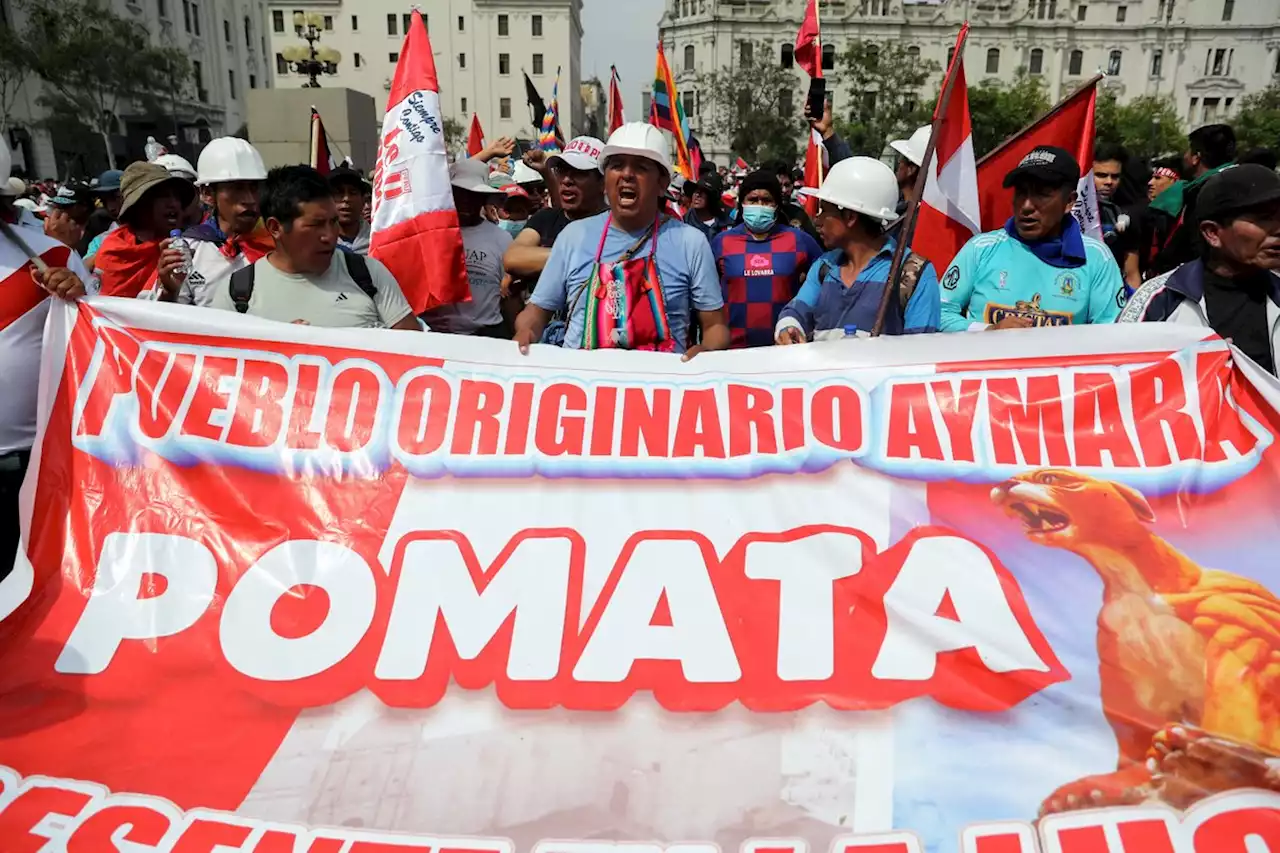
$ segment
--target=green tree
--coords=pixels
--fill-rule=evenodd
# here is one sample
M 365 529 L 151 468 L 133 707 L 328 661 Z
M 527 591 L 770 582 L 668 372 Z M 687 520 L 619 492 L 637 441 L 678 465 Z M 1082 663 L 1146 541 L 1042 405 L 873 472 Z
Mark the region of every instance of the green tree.
M 992 80 L 985 80 L 979 85 L 969 87 L 968 94 L 976 157 L 981 158 L 1048 111 L 1050 104 L 1045 83 L 1042 77 L 1028 74 L 1021 68 L 1012 83 L 1005 84 Z
M 1237 135 L 1239 149 L 1242 153 L 1257 147 L 1264 147 L 1280 151 L 1280 85 L 1273 85 L 1263 91 L 1247 96 L 1241 101 L 1240 110 L 1233 124 Z
M 110 140 L 121 108 L 144 109 L 181 88 L 190 76 L 190 64 L 180 50 L 153 45 L 146 28 L 115 13 L 105 0 L 27 0 L 22 4 L 28 19 L 23 38 L 32 50 L 34 68 L 46 85 L 41 100 L 56 116 L 74 119 L 100 136 L 112 168 L 116 165 Z
M 465 136 L 465 130 L 462 123 L 450 117 L 446 117 L 443 124 L 445 140 L 446 152 L 456 154 L 461 151 L 464 144 Z
M 701 111 L 696 118 L 701 135 L 726 140 L 733 151 L 750 163 L 757 164 L 778 160 L 794 162 L 799 154 L 798 141 L 803 125 L 800 119 L 803 97 L 796 84 L 797 79 L 793 71 L 785 69 L 777 61 L 775 48 L 767 42 L 753 45 L 749 59 L 732 67 L 698 74 L 688 90 L 699 92 Z
M 1096 138 L 1100 141 L 1122 144 L 1131 156 L 1147 161 L 1181 151 L 1186 145 L 1185 131 L 1172 98 L 1159 96 L 1140 96 L 1123 105 L 1118 104 L 1113 92 L 1099 91 L 1096 128 Z
M 898 42 L 881 43 L 865 41 L 852 41 L 838 59 L 836 78 L 843 91 L 849 92 L 850 102 L 843 111 L 837 106 L 837 130 L 849 143 L 853 151 L 878 157 L 890 139 L 906 136 L 930 119 L 933 103 L 920 103 L 919 93 L 930 77 L 941 69 L 937 62 L 922 59 Z
M 6 24 L 0 22 L 0 136 L 7 133 L 18 95 L 25 80 L 34 69 L 32 53 L 19 33 Z

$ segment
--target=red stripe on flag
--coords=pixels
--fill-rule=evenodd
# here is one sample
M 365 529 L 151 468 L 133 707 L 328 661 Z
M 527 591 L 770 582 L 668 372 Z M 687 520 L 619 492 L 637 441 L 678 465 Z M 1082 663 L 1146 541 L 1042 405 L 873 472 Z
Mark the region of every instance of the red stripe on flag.
M 470 297 L 462 238 L 456 213 L 453 209 L 421 213 L 410 219 L 372 234 L 370 254 L 385 265 L 395 277 L 411 307 L 418 314 L 442 305 L 468 301 Z
M 913 251 L 932 262 L 939 277 L 969 239 L 974 236 L 968 227 L 928 204 L 922 202 L 919 206 L 917 214 L 917 227 L 911 247 Z
M 410 28 L 404 39 L 387 103 L 388 108 L 402 102 L 415 91 L 426 89 L 439 92 L 438 78 L 427 30 L 418 11 L 414 10 L 411 14 Z
M 29 261 L 0 282 L 0 332 L 7 328 L 41 303 L 49 294 L 31 278 L 32 265 Z M 65 267 L 69 259 L 70 249 L 64 246 L 55 246 L 42 253 L 41 257 L 51 267 Z
M 946 119 L 942 122 L 935 145 L 935 159 L 939 173 L 944 168 L 972 135 L 972 129 L 965 73 L 962 59 L 957 55 L 953 64 L 956 82 L 951 92 L 950 103 L 947 108 Z

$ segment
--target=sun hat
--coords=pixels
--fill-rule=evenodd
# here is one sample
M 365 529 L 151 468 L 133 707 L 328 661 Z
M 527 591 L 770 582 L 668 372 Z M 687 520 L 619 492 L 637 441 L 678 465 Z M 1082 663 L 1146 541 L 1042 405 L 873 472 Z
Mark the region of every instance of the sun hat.
M 184 208 L 194 200 L 196 193 L 195 187 L 191 182 L 172 174 L 162 166 L 153 163 L 133 162 L 125 169 L 122 175 L 119 188 L 122 195 L 122 202 L 118 217 L 122 217 L 151 191 L 166 184 L 172 185 L 178 192 Z
M 482 162 L 469 158 L 460 160 L 452 164 L 449 170 L 451 187 L 480 194 L 503 195 L 503 191 L 490 185 L 487 165 Z

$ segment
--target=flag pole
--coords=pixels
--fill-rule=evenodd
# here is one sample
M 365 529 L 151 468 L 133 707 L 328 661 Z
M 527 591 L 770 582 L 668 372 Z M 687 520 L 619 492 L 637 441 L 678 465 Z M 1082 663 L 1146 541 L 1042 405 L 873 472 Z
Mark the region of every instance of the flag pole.
M 1103 73 L 1099 73 L 1055 105 L 1051 109 L 1011 136 L 1003 141 L 976 162 L 979 167 L 985 162 L 998 154 L 1011 143 L 1052 118 L 1060 112 L 1079 95 L 1102 81 L 1107 75 Z
M 952 66 L 948 70 L 947 78 L 936 108 L 929 141 L 926 147 L 914 189 L 914 196 L 904 215 L 902 229 L 899 235 L 886 285 L 881 298 L 871 335 L 876 338 L 881 334 L 891 299 L 898 298 L 901 274 L 907 251 L 914 237 L 918 211 L 935 155 L 940 130 L 949 108 L 952 93 L 958 76 L 955 72 L 957 63 L 963 63 L 963 53 L 969 30 L 969 24 L 966 20 L 957 38 Z

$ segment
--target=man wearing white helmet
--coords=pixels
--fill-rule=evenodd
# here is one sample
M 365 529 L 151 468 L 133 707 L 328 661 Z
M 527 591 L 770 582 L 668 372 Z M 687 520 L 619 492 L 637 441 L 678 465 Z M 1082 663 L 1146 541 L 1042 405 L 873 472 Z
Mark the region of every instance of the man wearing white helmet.
M 164 168 L 173 176 L 192 183 L 197 182 L 197 172 L 190 162 L 179 155 L 163 153 L 151 162 Z M 203 222 L 206 217 L 205 207 L 200 193 L 195 193 L 183 212 L 181 226 L 184 231 Z
M 834 247 L 815 262 L 798 294 L 782 312 L 775 329 L 776 343 L 786 345 L 871 332 L 875 323 L 897 245 L 895 237 L 885 231 L 885 225 L 897 219 L 898 186 L 892 169 L 878 160 L 866 157 L 853 157 L 834 164 L 819 190 L 804 190 L 820 200 L 818 223 L 826 246 Z M 898 300 L 890 303 L 883 334 L 924 333 L 937 331 L 940 320 L 940 298 L 936 271 L 926 259 L 909 252 L 904 262 Z
M 235 271 L 251 264 L 275 247 L 260 218 L 259 195 L 261 183 L 267 176 L 262 156 L 246 141 L 232 136 L 210 141 L 200 156 L 196 183 L 212 213 L 207 221 L 185 230 L 183 238 L 192 251 L 190 274 L 184 275 L 185 255 L 168 240 L 161 256 L 156 285 L 142 294 L 161 300 L 209 307 L 214 291 L 212 285 L 230 277 Z
M 517 320 L 515 339 L 524 353 L 538 339 L 558 311 L 566 313 L 565 347 L 588 349 L 608 348 L 683 353 L 687 360 L 701 350 L 727 349 L 730 341 L 714 258 L 703 234 L 662 212 L 662 200 L 672 172 L 668 142 L 658 129 L 645 123 L 630 123 L 614 132 L 600 154 L 610 210 L 568 224 L 556 241 L 529 304 Z M 702 344 L 691 347 L 690 322 L 696 313 Z
M 895 151 L 898 156 L 895 171 L 895 175 L 901 196 L 901 200 L 898 206 L 899 215 L 903 214 L 915 195 L 915 187 L 924 158 L 925 153 L 931 138 L 932 125 L 926 125 L 917 129 L 910 138 L 891 141 L 888 146 Z

